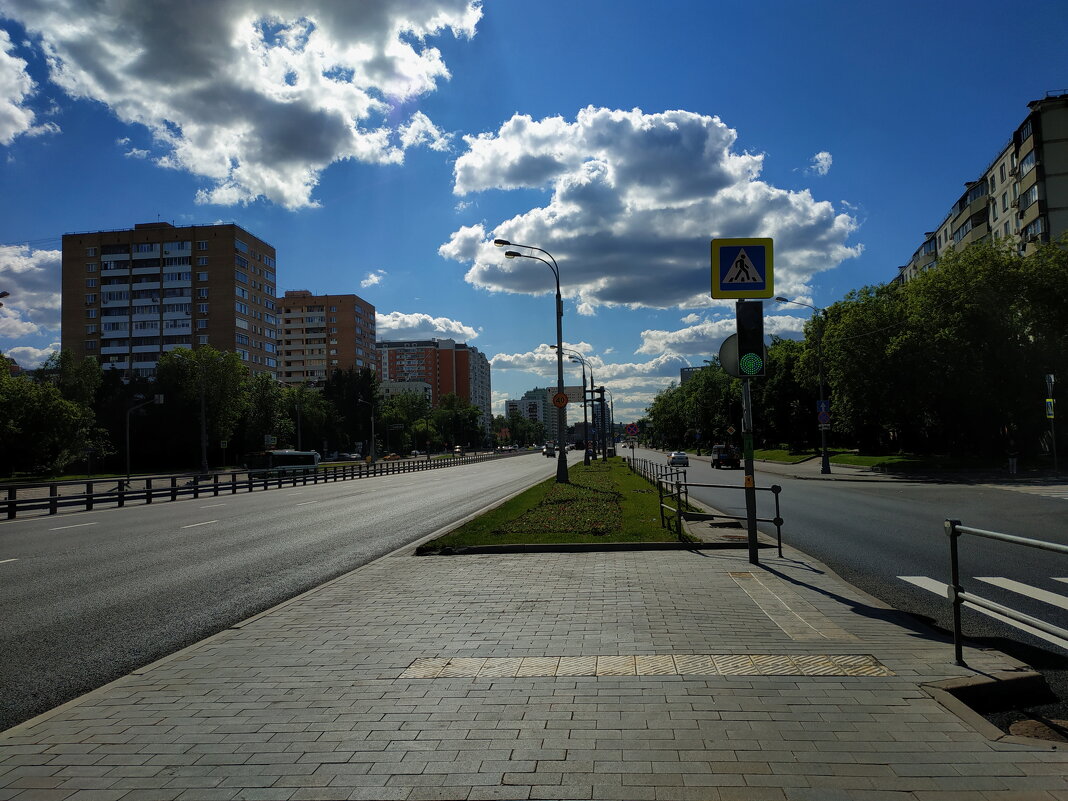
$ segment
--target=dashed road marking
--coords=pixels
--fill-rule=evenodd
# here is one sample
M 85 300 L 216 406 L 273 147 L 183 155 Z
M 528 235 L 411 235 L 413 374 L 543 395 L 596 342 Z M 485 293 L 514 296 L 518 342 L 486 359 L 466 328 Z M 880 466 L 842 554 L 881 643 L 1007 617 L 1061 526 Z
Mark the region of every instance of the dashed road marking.
M 206 521 L 194 524 L 185 525 L 180 528 L 185 529 L 207 525 L 212 523 L 219 522 L 216 520 L 209 520 L 211 521 Z
M 88 523 L 75 524 L 64 526 L 48 529 L 50 531 L 55 531 L 67 529 L 97 525 L 97 521 Z

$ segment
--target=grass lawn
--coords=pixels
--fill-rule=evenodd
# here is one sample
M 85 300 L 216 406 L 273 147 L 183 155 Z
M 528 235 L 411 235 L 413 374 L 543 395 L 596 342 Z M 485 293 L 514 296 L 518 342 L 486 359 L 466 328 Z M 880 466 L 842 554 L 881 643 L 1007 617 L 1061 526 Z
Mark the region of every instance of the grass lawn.
M 799 453 L 790 451 L 785 449 L 754 449 L 754 459 L 760 460 L 777 462 L 789 464 L 794 464 L 805 461 L 818 455 L 814 453 L 803 452 Z
M 542 482 L 449 534 L 420 546 L 419 554 L 436 553 L 442 549 L 486 545 L 628 542 L 677 542 L 678 538 L 660 526 L 657 488 L 630 471 L 621 458 L 569 467 L 570 484 L 557 484 L 554 478 Z

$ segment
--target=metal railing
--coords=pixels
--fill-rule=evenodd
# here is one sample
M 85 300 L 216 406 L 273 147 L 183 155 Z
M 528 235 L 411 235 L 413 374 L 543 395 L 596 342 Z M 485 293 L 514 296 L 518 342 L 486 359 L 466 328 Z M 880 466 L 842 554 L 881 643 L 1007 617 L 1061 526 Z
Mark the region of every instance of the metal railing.
M 959 520 L 946 519 L 943 527 L 949 539 L 951 580 L 949 588 L 949 598 L 952 608 L 955 664 L 966 667 L 963 657 L 963 638 L 961 628 L 961 606 L 965 603 L 997 614 L 1056 637 L 1068 640 L 1068 630 L 1051 624 L 964 590 L 960 582 L 958 551 L 958 539 L 965 534 L 1062 554 L 1068 554 L 1068 545 L 1055 543 L 963 526 Z
M 48 515 L 58 514 L 60 510 L 72 507 L 87 511 L 103 506 L 120 508 L 131 502 L 173 501 L 189 496 L 195 499 L 204 496 L 216 497 L 220 495 L 351 480 L 449 467 L 523 455 L 519 453 L 490 453 L 467 456 L 430 459 L 417 459 L 320 466 L 313 470 L 283 474 L 270 470 L 244 470 L 134 478 L 127 482 L 124 477 L 115 478 L 13 485 L 6 485 L 6 500 L 0 496 L 0 508 L 6 508 L 6 519 L 16 519 L 19 513 L 47 510 Z
M 644 459 L 629 459 L 630 469 L 657 485 L 660 501 L 661 526 L 670 530 L 673 522 L 676 527 L 676 532 L 682 539 L 682 525 L 684 521 L 723 520 L 748 521 L 748 517 L 718 513 L 707 513 L 688 511 L 685 507 L 689 505 L 689 490 L 694 487 L 720 489 L 745 490 L 744 486 L 696 483 L 686 482 L 687 475 L 685 470 Z M 772 518 L 755 518 L 755 522 L 775 524 L 778 556 L 783 557 L 781 528 L 783 523 L 779 498 L 782 488 L 778 484 L 767 487 L 754 487 L 757 492 L 772 492 L 774 499 L 775 512 Z M 675 499 L 675 507 L 665 503 L 665 499 Z M 663 485 L 669 485 L 669 489 L 665 490 Z

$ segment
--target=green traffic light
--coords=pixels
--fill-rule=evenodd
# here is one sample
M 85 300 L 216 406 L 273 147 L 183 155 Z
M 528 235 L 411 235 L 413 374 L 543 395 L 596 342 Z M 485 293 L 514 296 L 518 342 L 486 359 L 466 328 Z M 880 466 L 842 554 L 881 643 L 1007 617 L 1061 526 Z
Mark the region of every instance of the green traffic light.
M 763 369 L 763 361 L 761 357 L 754 353 L 747 353 L 740 357 L 739 362 L 739 366 L 742 373 L 748 375 L 757 375 L 762 373 Z

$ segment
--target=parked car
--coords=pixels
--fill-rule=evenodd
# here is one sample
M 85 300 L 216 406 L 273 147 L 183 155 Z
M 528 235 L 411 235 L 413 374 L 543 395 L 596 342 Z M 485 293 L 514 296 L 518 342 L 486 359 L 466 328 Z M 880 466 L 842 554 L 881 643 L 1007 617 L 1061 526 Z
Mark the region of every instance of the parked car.
M 688 455 L 685 452 L 679 451 L 670 453 L 667 464 L 670 466 L 682 466 L 689 467 Z
M 738 468 L 741 466 L 740 459 L 740 455 L 737 449 L 732 446 L 723 444 L 713 445 L 711 456 L 711 461 L 712 465 L 715 469 L 728 468 Z

